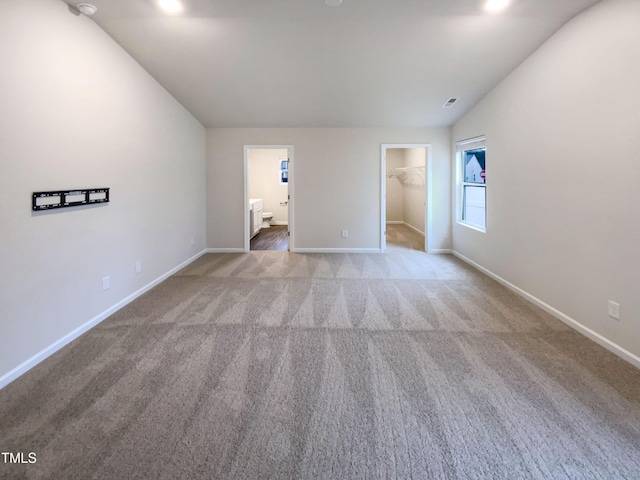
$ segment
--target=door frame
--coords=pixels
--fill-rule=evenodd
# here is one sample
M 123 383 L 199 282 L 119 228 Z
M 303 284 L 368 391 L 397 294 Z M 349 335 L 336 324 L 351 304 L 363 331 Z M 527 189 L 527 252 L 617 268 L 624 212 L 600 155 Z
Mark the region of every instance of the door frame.
M 246 253 L 250 251 L 250 238 L 249 231 L 250 227 L 249 202 L 249 177 L 250 173 L 249 162 L 249 150 L 258 149 L 270 149 L 287 150 L 289 162 L 288 169 L 288 180 L 287 184 L 288 194 L 288 230 L 289 234 L 288 245 L 288 250 L 293 253 L 294 249 L 294 198 L 293 169 L 294 145 L 244 145 L 244 244 L 243 249 Z
M 427 143 L 421 144 L 381 144 L 381 209 L 380 248 L 381 252 L 385 252 L 386 248 L 386 159 L 387 149 L 392 148 L 406 149 L 411 148 L 425 148 L 425 194 L 424 198 L 425 204 L 425 238 L 424 251 L 428 253 L 430 244 L 433 244 L 432 213 L 432 144 Z

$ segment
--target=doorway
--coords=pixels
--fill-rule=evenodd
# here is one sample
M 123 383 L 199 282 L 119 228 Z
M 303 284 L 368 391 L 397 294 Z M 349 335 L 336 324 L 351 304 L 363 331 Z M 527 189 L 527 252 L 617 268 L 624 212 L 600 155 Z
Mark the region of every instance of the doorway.
M 244 251 L 260 250 L 291 250 L 293 242 L 293 181 L 292 169 L 293 165 L 293 145 L 245 145 L 244 150 L 244 160 L 245 186 L 244 190 L 245 208 Z
M 381 252 L 390 249 L 406 249 L 422 251 L 428 251 L 431 219 L 430 183 L 431 149 L 431 144 L 386 144 L 382 146 L 381 185 L 382 196 L 381 209 L 382 214 L 381 223 Z

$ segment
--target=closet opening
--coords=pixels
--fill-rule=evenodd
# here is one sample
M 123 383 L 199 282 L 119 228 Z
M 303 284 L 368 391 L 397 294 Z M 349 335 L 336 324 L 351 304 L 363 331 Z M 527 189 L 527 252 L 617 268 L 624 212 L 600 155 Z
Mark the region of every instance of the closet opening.
M 292 168 L 293 146 L 287 145 L 268 145 L 250 146 L 244 146 L 245 198 L 245 234 L 244 251 L 265 250 L 291 250 L 293 242 Z
M 430 187 L 430 163 L 431 149 L 429 144 L 388 144 L 382 145 L 381 186 L 382 195 L 381 208 L 382 215 L 381 222 L 381 251 L 396 249 L 424 251 L 428 251 L 431 217 L 430 209 L 432 204 L 429 199 Z

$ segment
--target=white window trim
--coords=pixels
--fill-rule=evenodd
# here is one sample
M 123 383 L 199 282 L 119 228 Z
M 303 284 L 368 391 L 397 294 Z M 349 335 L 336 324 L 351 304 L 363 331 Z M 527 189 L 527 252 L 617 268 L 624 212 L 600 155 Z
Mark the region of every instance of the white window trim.
M 465 151 L 483 148 L 486 148 L 486 139 L 484 135 L 456 142 L 456 157 L 457 187 L 456 220 L 458 224 L 471 229 L 482 233 L 486 233 L 487 227 L 470 222 L 462 219 L 462 215 L 464 196 L 464 186 L 478 186 L 480 184 L 464 182 L 464 173 L 462 163 L 463 158 L 461 154 Z M 487 182 L 481 185 L 485 187 L 485 224 L 488 224 L 486 189 Z
M 288 165 L 287 165 L 287 169 L 283 170 L 284 169 L 279 168 L 279 181 L 281 185 L 288 185 L 288 179 L 287 182 L 282 181 L 282 173 L 286 171 L 287 173 L 287 180 L 288 178 L 288 172 L 289 170 Z M 280 158 L 278 162 L 287 161 L 287 164 L 289 163 L 289 159 L 287 158 Z

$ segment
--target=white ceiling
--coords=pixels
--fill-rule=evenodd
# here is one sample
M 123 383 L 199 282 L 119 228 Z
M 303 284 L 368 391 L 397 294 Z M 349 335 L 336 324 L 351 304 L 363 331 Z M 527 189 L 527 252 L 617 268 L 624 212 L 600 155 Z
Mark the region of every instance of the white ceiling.
M 479 0 L 345 0 L 340 7 L 327 7 L 322 0 L 183 0 L 186 12 L 173 16 L 162 13 L 152 0 L 88 0 L 99 8 L 93 19 L 207 127 L 413 127 L 450 125 L 483 97 L 568 20 L 599 0 L 513 0 L 510 9 L 499 14 L 486 14 Z M 461 100 L 451 109 L 440 108 L 453 95 Z M 64 0 L 73 5 L 79 2 Z

